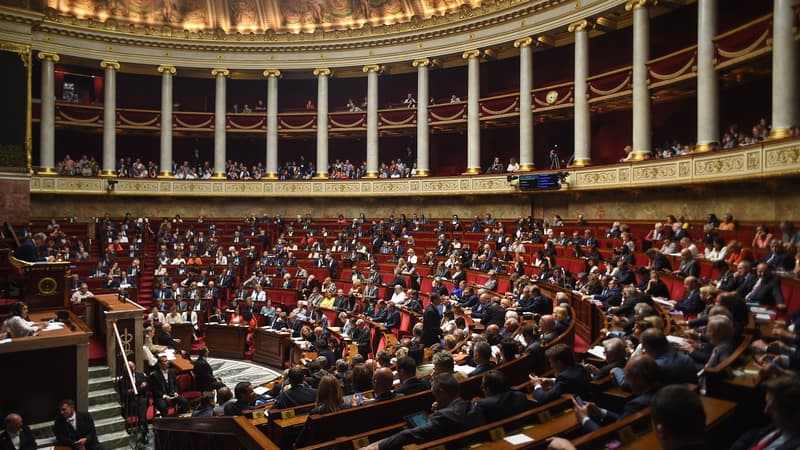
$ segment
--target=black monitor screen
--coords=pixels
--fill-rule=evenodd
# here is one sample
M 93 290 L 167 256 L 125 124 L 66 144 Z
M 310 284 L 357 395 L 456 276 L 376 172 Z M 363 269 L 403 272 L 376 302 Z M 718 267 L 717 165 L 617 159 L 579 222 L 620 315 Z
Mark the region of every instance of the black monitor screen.
M 560 189 L 560 181 L 558 173 L 552 173 L 549 174 L 519 175 L 519 189 L 523 191 L 529 190 Z

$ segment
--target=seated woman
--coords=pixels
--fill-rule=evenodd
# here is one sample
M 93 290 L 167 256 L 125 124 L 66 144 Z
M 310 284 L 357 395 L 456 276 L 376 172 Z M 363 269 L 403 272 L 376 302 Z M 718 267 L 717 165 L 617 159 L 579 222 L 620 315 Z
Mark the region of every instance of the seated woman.
M 275 307 L 272 306 L 271 300 L 267 298 L 265 303 L 260 310 L 260 314 L 263 316 L 265 325 L 272 323 L 275 317 L 276 311 Z
M 339 411 L 348 407 L 344 402 L 343 395 L 343 390 L 339 381 L 332 375 L 326 375 L 320 380 L 317 392 L 317 396 L 314 408 L 308 412 L 309 417 L 315 414 L 324 414 Z M 308 421 L 295 442 L 296 449 L 306 445 L 306 440 Z

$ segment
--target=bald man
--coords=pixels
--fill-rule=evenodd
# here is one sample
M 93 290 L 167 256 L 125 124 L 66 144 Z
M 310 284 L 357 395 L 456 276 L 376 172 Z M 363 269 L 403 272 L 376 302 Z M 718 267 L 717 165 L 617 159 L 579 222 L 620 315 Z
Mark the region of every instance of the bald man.
M 386 367 L 382 367 L 375 371 L 373 377 L 373 388 L 374 398 L 368 403 L 390 400 L 404 395 L 393 391 L 394 376 L 392 370 Z
M 17 414 L 13 413 L 6 416 L 5 421 L 5 429 L 0 435 L 0 450 L 35 450 L 38 445 L 30 429 L 24 424 L 21 416 Z

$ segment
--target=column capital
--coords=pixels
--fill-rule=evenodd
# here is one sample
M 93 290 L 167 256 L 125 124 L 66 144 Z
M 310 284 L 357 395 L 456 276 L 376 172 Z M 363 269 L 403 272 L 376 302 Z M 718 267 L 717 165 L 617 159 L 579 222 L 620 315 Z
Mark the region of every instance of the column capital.
M 60 56 L 58 54 L 50 52 L 39 52 L 38 55 L 38 59 L 42 60 L 49 59 L 53 61 L 53 62 L 57 62 L 60 60 Z
M 643 8 L 647 8 L 651 6 L 655 6 L 658 2 L 657 0 L 628 0 L 625 6 L 626 11 L 630 11 L 634 9 Z
M 524 37 L 516 40 L 514 42 L 514 46 L 515 48 L 526 47 L 530 46 L 532 44 L 533 40 L 529 35 L 528 37 Z
M 568 32 L 573 33 L 583 31 L 587 31 L 591 28 L 591 24 L 588 20 L 584 19 L 573 23 L 568 26 Z
M 416 68 L 421 67 L 431 67 L 435 65 L 436 64 L 436 60 L 431 58 L 420 58 L 412 61 L 412 66 Z
M 465 59 L 481 57 L 482 53 L 480 49 L 471 49 L 473 50 L 468 50 L 462 53 L 462 58 Z
M 100 67 L 106 69 L 110 68 L 116 71 L 120 70 L 120 65 L 118 61 L 108 60 L 104 60 L 100 62 Z
M 211 71 L 212 76 L 217 77 L 226 77 L 230 76 L 230 72 L 228 69 L 224 68 L 213 68 Z
M 332 75 L 332 71 L 328 68 L 317 68 L 313 70 L 313 75 L 317 77 L 322 77 L 320 76 L 328 77 Z
M 362 67 L 362 72 L 367 73 L 369 73 L 374 72 L 379 74 L 383 72 L 384 70 L 384 66 L 375 64 L 371 64 L 373 65 L 366 65 Z
M 263 71 L 263 76 L 269 78 L 280 78 L 282 75 L 280 70 L 276 69 L 267 69 Z
M 156 70 L 160 73 L 168 73 L 172 75 L 176 74 L 176 69 L 174 66 L 168 65 L 159 65 Z

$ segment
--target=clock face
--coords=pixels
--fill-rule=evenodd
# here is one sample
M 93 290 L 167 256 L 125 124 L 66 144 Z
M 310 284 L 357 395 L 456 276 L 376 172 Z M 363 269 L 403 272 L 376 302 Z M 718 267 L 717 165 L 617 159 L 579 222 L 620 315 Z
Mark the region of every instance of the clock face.
M 554 90 L 550 90 L 546 95 L 546 99 L 545 97 L 547 103 L 552 105 L 553 104 L 558 100 L 558 92 Z

